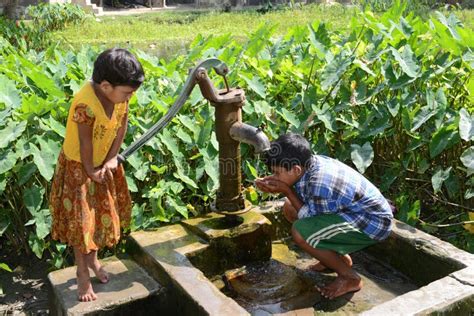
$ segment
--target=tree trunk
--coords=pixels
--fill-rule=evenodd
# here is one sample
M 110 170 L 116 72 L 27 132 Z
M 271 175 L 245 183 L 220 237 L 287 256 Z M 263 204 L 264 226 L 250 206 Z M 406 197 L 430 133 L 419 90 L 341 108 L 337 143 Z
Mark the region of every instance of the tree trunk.
M 20 0 L 5 0 L 4 3 L 4 9 L 3 14 L 8 18 L 14 20 L 12 19 L 16 19 L 17 5 L 18 7 L 19 1 Z

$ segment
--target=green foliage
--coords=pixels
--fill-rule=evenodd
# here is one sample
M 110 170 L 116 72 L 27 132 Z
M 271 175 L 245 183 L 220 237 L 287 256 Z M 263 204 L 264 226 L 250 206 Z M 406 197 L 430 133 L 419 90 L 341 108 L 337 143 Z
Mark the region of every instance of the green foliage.
M 47 33 L 43 32 L 41 29 L 33 27 L 29 24 L 26 24 L 22 21 L 13 21 L 0 16 L 0 46 L 5 46 L 7 42 L 13 46 L 12 49 L 19 49 L 24 51 L 32 49 L 35 49 L 39 51 L 49 46 L 50 44 L 50 38 Z
M 399 218 L 413 225 L 426 215 L 440 221 L 447 218 L 446 213 L 457 213 L 456 219 L 467 219 L 467 211 L 448 210 L 432 202 L 432 198 L 470 208 L 474 191 L 473 106 L 474 32 L 463 27 L 454 15 L 445 16 L 440 13 L 426 22 L 413 14 L 403 15 L 401 6 L 395 6 L 377 19 L 369 12 L 359 14 L 351 23 L 352 34 L 329 31 L 324 23 L 315 22 L 307 27 L 294 27 L 281 37 L 273 38 L 274 26 L 262 24 L 243 44 L 230 36 L 196 36 L 186 55 L 180 55 L 168 61 L 136 51 L 148 77 L 130 103 L 130 125 L 124 144 L 130 144 L 163 115 L 176 98 L 190 68 L 200 59 L 218 57 L 230 66 L 229 84 L 245 88 L 247 100 L 243 110 L 244 121 L 254 126 L 261 126 L 271 139 L 288 131 L 300 131 L 311 141 L 316 152 L 329 155 L 353 165 L 379 186 L 399 207 Z M 0 53 L 0 234 L 16 247 L 33 252 L 40 258 L 48 250 L 56 267 L 62 264 L 63 249 L 47 237 L 51 222 L 48 206 L 49 185 L 64 134 L 64 126 L 72 96 L 91 75 L 93 61 L 99 51 L 86 47 L 76 52 L 61 50 L 53 46 L 41 52 L 16 50 L 5 40 Z M 218 187 L 218 145 L 214 131 L 214 110 L 195 88 L 184 107 L 165 129 L 126 162 L 127 179 L 133 197 L 132 230 L 149 228 L 207 211 Z M 242 145 L 245 194 L 254 204 L 267 197 L 255 191 L 253 181 L 262 172 L 263 166 L 255 157 L 250 147 Z M 456 242 L 468 250 L 473 240 L 464 233 Z M 225 83 L 211 73 L 212 80 L 222 88 Z
M 449 1 L 427 0 L 409 0 L 405 1 L 401 1 L 405 4 L 407 12 L 426 13 L 430 10 L 438 8 L 443 6 Z M 393 6 L 400 2 L 400 0 L 354 0 L 353 3 L 357 4 L 362 7 L 364 11 L 369 10 L 375 12 L 384 12 L 389 10 Z
M 53 4 L 43 3 L 36 6 L 29 6 L 27 12 L 31 17 L 33 21 L 13 21 L 0 16 L 0 45 L 3 46 L 5 41 L 12 45 L 11 49 L 19 49 L 23 51 L 27 51 L 33 49 L 39 52 L 49 47 L 52 43 L 50 32 L 62 29 L 69 25 L 79 25 L 86 19 L 87 15 L 79 5 L 65 4 Z
M 84 10 L 79 5 L 67 3 L 66 4 L 54 3 L 53 4 L 47 3 L 40 3 L 39 5 L 33 6 L 29 6 L 26 13 L 32 19 L 35 26 L 43 31 L 53 31 L 60 30 L 70 25 L 80 25 L 88 16 Z

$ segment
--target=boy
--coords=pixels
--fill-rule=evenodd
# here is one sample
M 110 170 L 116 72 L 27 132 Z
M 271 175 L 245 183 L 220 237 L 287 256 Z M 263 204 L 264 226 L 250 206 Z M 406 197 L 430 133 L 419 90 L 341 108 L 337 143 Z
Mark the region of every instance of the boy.
M 349 253 L 357 251 L 387 238 L 390 234 L 393 215 L 390 205 L 377 188 L 364 177 L 348 166 L 334 159 L 319 155 L 312 155 L 308 141 L 300 135 L 289 133 L 281 136 L 271 144 L 271 148 L 264 157 L 266 163 L 273 175 L 257 180 L 256 185 L 262 191 L 270 193 L 283 193 L 286 197 L 283 209 L 284 216 L 293 223 L 292 232 L 293 239 L 297 245 L 319 261 L 311 268 L 320 272 L 328 268 L 337 272 L 337 278 L 331 283 L 318 289 L 323 296 L 332 299 L 361 289 L 362 283 L 360 276 L 352 269 L 352 261 Z

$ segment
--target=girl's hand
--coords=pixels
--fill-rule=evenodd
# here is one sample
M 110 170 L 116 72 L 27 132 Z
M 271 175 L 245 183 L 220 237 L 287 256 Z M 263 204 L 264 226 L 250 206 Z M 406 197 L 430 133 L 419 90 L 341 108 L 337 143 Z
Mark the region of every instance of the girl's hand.
M 110 172 L 115 172 L 118 167 L 118 161 L 116 156 L 109 160 L 104 164 L 103 168 L 112 171 Z
M 96 182 L 101 183 L 104 181 L 105 173 L 106 170 L 103 168 L 96 168 L 98 169 L 93 169 L 95 170 L 87 175 L 92 179 L 92 180 Z

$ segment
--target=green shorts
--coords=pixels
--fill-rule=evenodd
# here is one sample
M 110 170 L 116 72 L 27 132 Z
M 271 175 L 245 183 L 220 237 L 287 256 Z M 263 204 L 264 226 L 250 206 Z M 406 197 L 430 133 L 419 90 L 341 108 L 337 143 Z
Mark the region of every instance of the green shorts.
M 300 219 L 294 222 L 293 227 L 304 239 L 311 247 L 320 249 L 331 250 L 343 255 L 351 253 L 360 250 L 378 242 L 372 239 L 364 233 L 347 222 L 340 216 L 335 214 L 324 214 L 311 217 Z

